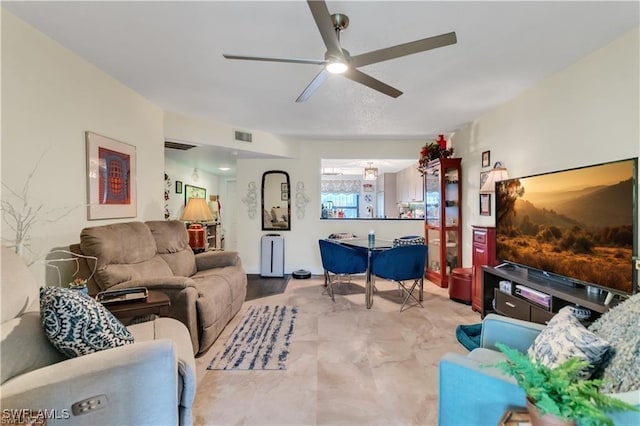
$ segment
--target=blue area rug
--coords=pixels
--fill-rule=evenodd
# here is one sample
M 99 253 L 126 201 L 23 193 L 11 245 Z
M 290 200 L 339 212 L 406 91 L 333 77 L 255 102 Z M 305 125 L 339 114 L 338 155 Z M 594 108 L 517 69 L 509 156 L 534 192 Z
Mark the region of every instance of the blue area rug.
M 461 325 L 457 326 L 455 331 L 457 340 L 467 349 L 470 351 L 480 347 L 480 339 L 482 328 L 482 323 L 466 325 Z
M 290 344 L 294 329 L 295 322 L 298 310 L 296 306 L 277 305 L 273 306 L 265 305 L 251 305 L 241 321 L 236 327 L 221 351 L 217 353 L 207 368 L 211 370 L 286 370 Z

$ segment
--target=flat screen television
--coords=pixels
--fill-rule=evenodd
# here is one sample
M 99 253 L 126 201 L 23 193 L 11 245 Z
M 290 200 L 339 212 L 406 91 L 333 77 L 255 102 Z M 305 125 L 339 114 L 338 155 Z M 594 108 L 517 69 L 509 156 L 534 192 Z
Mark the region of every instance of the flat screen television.
M 496 244 L 497 258 L 502 262 L 525 267 L 567 284 L 576 284 L 600 288 L 616 294 L 628 295 L 639 291 L 633 262 L 638 250 L 637 226 L 638 180 L 638 158 L 624 160 L 524 177 L 507 179 L 496 183 Z

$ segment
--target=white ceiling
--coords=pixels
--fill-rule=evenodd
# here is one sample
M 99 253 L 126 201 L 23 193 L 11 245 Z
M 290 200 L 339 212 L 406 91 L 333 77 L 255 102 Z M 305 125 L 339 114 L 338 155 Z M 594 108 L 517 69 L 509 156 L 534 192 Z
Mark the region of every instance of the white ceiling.
M 326 49 L 305 1 L 95 2 L 2 2 L 2 6 L 164 109 L 196 117 L 211 118 L 245 130 L 259 130 L 285 137 L 320 139 L 425 139 L 455 130 L 618 37 L 640 23 L 639 1 L 534 2 L 327 1 L 329 12 L 348 14 L 351 24 L 341 35 L 342 45 L 354 55 L 455 30 L 458 44 L 362 67 L 362 71 L 404 92 L 397 100 L 339 76 L 332 76 L 304 103 L 293 102 L 321 68 L 315 65 L 224 60 L 222 53 L 247 55 L 323 59 Z

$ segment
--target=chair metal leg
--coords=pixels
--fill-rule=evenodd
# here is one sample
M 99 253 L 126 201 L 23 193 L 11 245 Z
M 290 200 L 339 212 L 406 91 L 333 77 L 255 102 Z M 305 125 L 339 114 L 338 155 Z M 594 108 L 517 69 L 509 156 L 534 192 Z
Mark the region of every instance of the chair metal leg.
M 409 298 L 412 298 L 420 307 L 424 308 L 423 304 L 421 303 L 422 299 L 422 285 L 423 283 L 421 279 L 416 279 L 410 289 L 407 289 L 403 282 L 398 282 L 402 287 L 406 293 L 406 295 L 401 305 L 400 312 L 402 312 Z M 413 295 L 413 291 L 418 285 L 420 283 L 420 293 L 419 300 Z
M 335 303 L 335 299 L 333 285 L 333 279 L 332 281 L 330 274 L 329 276 L 329 280 L 327 288 L 328 293 L 334 303 Z
M 324 294 L 328 294 L 331 298 L 333 302 L 335 302 L 335 298 L 333 288 L 333 281 L 330 274 L 326 269 L 324 272 L 325 281 L 323 286 L 325 287 L 323 293 Z

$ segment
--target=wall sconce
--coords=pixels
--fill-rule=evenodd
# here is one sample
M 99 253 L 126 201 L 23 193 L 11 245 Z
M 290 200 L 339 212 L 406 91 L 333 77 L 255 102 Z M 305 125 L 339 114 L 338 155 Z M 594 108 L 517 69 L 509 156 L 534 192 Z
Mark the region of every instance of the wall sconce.
M 376 180 L 378 176 L 378 169 L 372 167 L 373 162 L 369 162 L 369 167 L 365 168 L 364 171 L 364 180 Z
M 480 189 L 480 194 L 490 194 L 495 192 L 495 184 L 496 182 L 508 179 L 507 168 L 503 167 L 502 163 L 498 161 L 494 164 L 494 168 L 490 170 L 487 179 L 484 184 Z
M 191 176 L 193 181 L 196 182 L 199 180 L 199 174 L 197 168 L 194 168 L 194 170 Z
M 188 228 L 189 242 L 190 247 L 196 252 L 203 251 L 206 247 L 205 231 L 201 223 L 202 222 L 210 222 L 214 220 L 214 218 L 204 198 L 189 198 L 188 202 L 181 216 L 180 220 L 191 223 Z
M 257 187 L 255 181 L 248 182 L 248 187 L 247 194 L 241 201 L 247 205 L 247 211 L 249 219 L 254 219 L 256 215 L 257 211 Z

